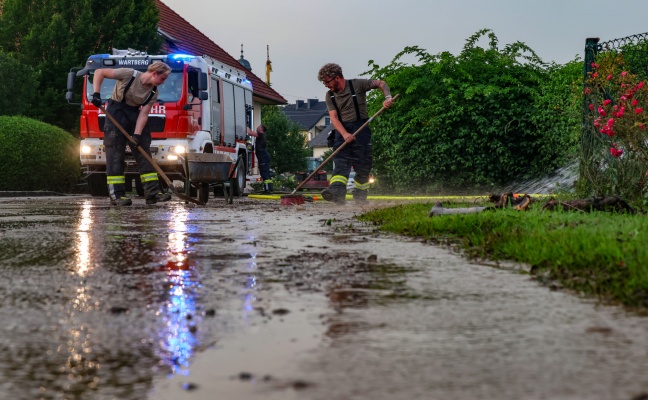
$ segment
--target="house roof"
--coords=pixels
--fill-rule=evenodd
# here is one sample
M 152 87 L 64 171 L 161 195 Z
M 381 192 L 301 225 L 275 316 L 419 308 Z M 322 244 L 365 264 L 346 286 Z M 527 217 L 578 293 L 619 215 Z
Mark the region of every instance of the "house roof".
M 333 131 L 333 127 L 332 125 L 328 125 L 308 143 L 309 148 L 324 147 L 328 147 L 328 143 L 327 140 L 329 132 Z
M 177 52 L 195 55 L 207 55 L 227 65 L 238 68 L 241 66 L 238 61 L 226 52 L 219 46 L 160 0 L 156 0 L 160 18 L 158 26 L 158 30 L 164 41 L 162 48 L 164 52 L 171 53 Z M 287 104 L 286 99 L 250 71 L 245 69 L 247 79 L 252 83 L 254 100 L 262 104 L 270 104 L 274 105 Z
M 289 104 L 283 107 L 282 112 L 291 120 L 299 124 L 303 130 L 309 130 L 313 128 L 321 118 L 328 114 L 326 103 L 317 99 L 309 99 L 307 100 L 299 100 L 294 104 Z

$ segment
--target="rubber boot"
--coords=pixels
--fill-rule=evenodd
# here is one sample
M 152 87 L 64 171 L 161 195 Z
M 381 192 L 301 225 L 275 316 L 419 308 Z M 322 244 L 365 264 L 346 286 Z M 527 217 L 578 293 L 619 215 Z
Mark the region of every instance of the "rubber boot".
M 165 202 L 171 200 L 171 195 L 168 193 L 160 193 L 160 188 L 158 179 L 153 181 L 143 183 L 144 192 L 146 200 L 147 205 L 155 204 L 159 202 Z
M 119 196 L 121 197 L 111 198 L 111 205 L 116 206 L 128 206 L 132 205 L 132 200 L 129 198 L 125 196 Z
M 323 190 L 321 194 L 324 200 L 338 204 L 344 204 L 346 199 L 345 200 L 346 194 L 346 189 L 344 185 L 335 183 L 331 185 L 330 184 L 329 188 Z
M 149 205 L 155 204 L 159 202 L 165 202 L 170 201 L 172 197 L 171 194 L 167 193 L 158 193 L 154 196 L 146 199 L 146 204 Z
M 368 196 L 368 190 L 353 189 L 352 193 L 354 201 L 357 204 L 367 204 L 368 202 L 367 198 Z

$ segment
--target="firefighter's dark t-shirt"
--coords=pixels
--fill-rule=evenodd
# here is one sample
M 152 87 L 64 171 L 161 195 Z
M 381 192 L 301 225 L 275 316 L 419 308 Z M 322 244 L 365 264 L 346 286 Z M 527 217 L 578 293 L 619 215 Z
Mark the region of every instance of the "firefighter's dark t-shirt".
M 255 151 L 256 153 L 265 152 L 267 151 L 267 146 L 266 135 L 264 132 L 263 134 L 257 133 L 257 137 L 255 143 Z
M 335 98 L 340 114 L 338 117 L 341 121 L 348 122 L 357 120 L 355 108 L 353 101 L 351 90 L 348 84 L 347 84 L 341 93 L 334 93 Z M 354 86 L 361 119 L 369 119 L 366 102 L 366 92 L 373 89 L 371 80 L 365 79 L 354 79 L 350 81 Z M 336 110 L 331 100 L 330 91 L 326 93 L 325 100 L 329 111 Z
M 146 86 L 141 83 L 141 72 L 138 71 L 134 80 L 126 95 L 126 104 L 130 106 L 137 107 L 144 103 L 150 94 L 154 86 Z M 130 68 L 120 68 L 114 70 L 117 81 L 111 97 L 114 101 L 121 102 L 123 97 L 123 92 L 133 75 L 134 70 Z M 157 98 L 159 93 L 155 93 L 155 94 L 148 104 L 153 104 Z

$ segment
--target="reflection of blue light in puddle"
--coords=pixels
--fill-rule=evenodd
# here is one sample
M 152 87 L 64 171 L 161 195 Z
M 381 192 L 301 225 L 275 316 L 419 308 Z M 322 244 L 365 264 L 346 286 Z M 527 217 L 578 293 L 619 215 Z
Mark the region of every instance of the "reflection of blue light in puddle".
M 195 273 L 187 257 L 187 231 L 189 230 L 187 225 L 188 213 L 186 209 L 177 209 L 169 221 L 168 250 L 170 258 L 166 264 L 167 275 L 165 286 L 167 290 L 167 299 L 160 312 L 164 323 L 161 330 L 158 334 L 162 364 L 170 366 L 172 374 L 188 375 L 189 371 L 183 368 L 187 368 L 195 348 L 199 343 L 195 335 L 196 313 L 195 292 L 201 286 L 196 278 Z
M 170 367 L 173 374 L 189 374 L 183 367 L 188 367 L 188 362 L 193 354 L 194 349 L 199 343 L 195 335 L 194 327 L 196 312 L 195 295 L 194 290 L 200 285 L 193 279 L 191 270 L 172 270 L 168 272 L 167 283 L 169 288 L 167 300 L 161 311 L 164 322 L 163 330 L 159 334 L 162 356 L 162 362 Z

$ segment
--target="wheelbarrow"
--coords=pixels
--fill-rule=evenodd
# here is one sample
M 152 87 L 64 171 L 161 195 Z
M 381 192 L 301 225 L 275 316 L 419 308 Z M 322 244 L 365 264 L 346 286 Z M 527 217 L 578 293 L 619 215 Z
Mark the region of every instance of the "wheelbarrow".
M 188 153 L 183 156 L 184 160 L 185 177 L 188 182 L 185 182 L 186 194 L 190 195 L 192 186 L 197 188 L 198 200 L 203 203 L 207 203 L 211 189 L 216 187 L 221 186 L 225 199 L 228 204 L 233 204 L 234 190 L 233 191 L 236 170 L 239 162 L 241 162 L 241 157 L 238 157 L 235 164 L 229 155 L 212 153 Z

